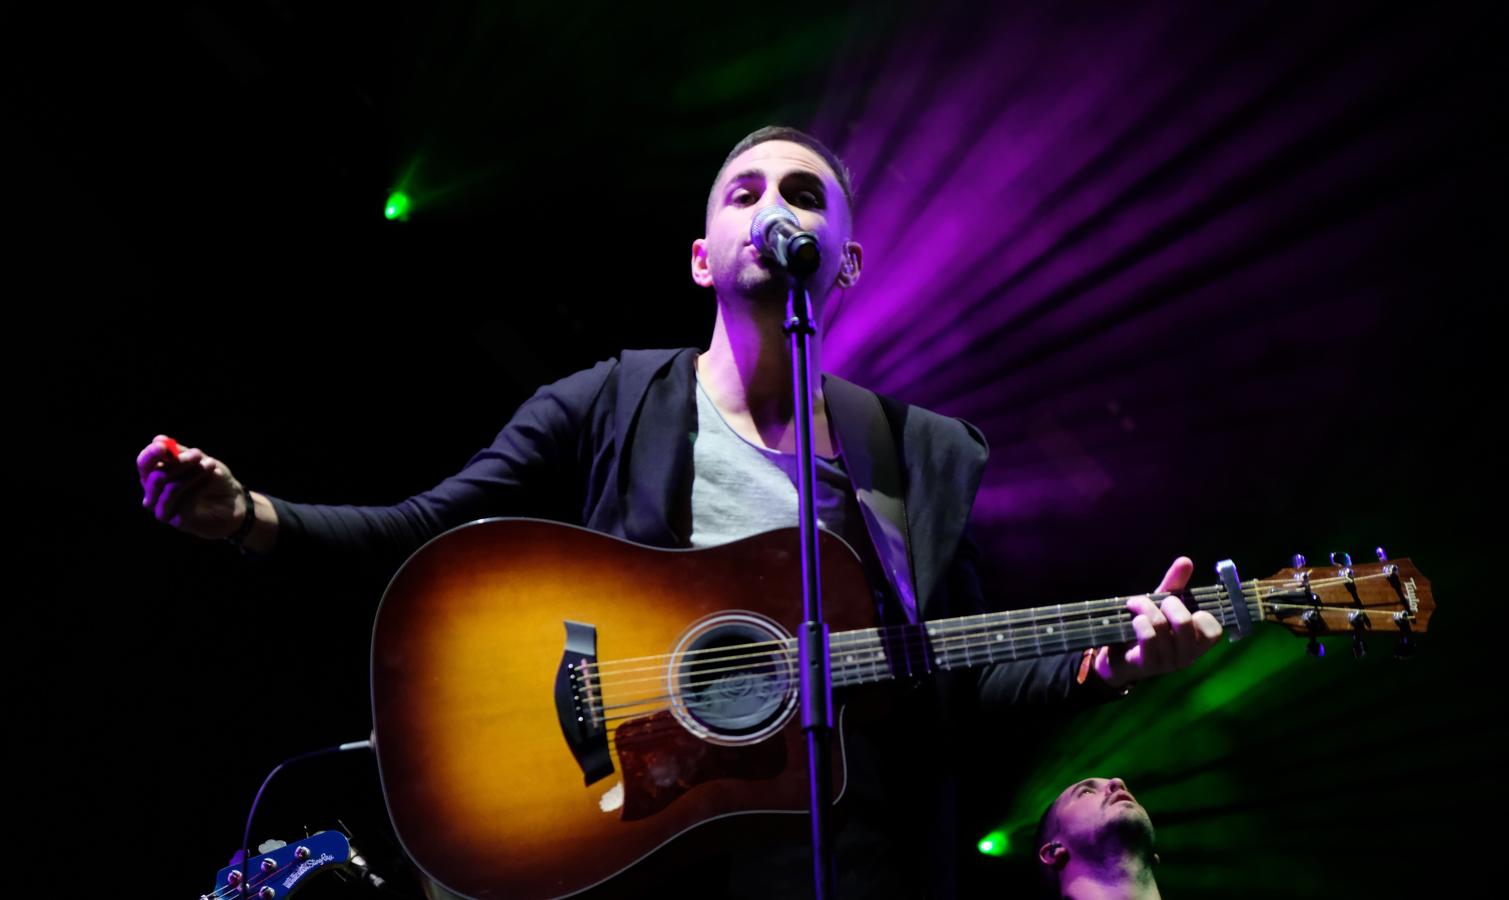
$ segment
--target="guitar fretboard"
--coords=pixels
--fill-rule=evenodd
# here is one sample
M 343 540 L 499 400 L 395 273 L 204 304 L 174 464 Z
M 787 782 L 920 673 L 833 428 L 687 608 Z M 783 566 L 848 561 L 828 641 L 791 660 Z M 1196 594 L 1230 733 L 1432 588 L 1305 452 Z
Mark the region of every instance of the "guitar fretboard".
M 1127 596 L 930 621 L 915 625 L 863 629 L 836 633 L 830 639 L 834 688 L 862 684 L 906 676 L 1035 658 L 1135 640 L 1136 635 L 1126 608 Z M 1237 623 L 1237 615 L 1223 587 L 1214 586 L 1182 594 L 1190 609 L 1205 609 L 1228 629 Z M 1259 600 L 1256 586 L 1244 591 Z M 1159 602 L 1169 594 L 1151 594 Z

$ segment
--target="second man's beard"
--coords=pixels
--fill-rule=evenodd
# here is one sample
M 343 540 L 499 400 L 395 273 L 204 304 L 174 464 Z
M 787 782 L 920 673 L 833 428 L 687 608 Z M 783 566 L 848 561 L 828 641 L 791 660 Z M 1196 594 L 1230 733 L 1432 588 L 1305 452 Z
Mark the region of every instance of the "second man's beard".
M 1124 815 L 1115 817 L 1106 823 L 1101 841 L 1151 859 L 1153 851 L 1155 833 L 1150 819 L 1143 810 L 1140 815 Z

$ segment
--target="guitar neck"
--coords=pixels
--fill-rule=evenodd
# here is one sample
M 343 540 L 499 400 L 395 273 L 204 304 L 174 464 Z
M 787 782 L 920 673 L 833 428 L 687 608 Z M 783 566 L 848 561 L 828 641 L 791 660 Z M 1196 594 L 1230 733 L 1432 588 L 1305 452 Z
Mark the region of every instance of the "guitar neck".
M 938 671 L 1029 659 L 1133 641 L 1136 637 L 1126 605 L 1130 597 L 1111 598 L 927 621 L 922 624 L 853 630 L 832 635 L 833 686 L 849 686 Z M 1357 617 L 1360 606 L 1324 605 L 1317 589 L 1327 594 L 1368 581 L 1385 580 L 1399 591 L 1404 612 L 1382 621 L 1397 630 L 1408 631 L 1416 610 L 1414 578 L 1404 585 L 1395 566 L 1369 574 L 1331 576 L 1324 583 L 1303 578 L 1279 578 L 1242 585 L 1235 602 L 1224 584 L 1195 588 L 1178 594 L 1154 593 L 1147 595 L 1156 602 L 1178 595 L 1190 609 L 1207 611 L 1235 638 L 1243 634 L 1251 623 L 1265 620 L 1285 623 L 1298 632 L 1304 626 L 1313 634 L 1374 627 L 1375 621 Z
M 834 634 L 830 641 L 834 687 L 857 685 L 906 676 L 1035 658 L 1131 641 L 1136 637 L 1126 608 L 1127 596 L 927 621 L 916 625 L 851 630 Z M 1218 594 L 1220 602 L 1199 604 L 1228 628 L 1237 624 L 1236 613 L 1220 586 L 1204 589 Z M 1160 601 L 1169 594 L 1152 594 L 1154 601 Z
M 915 625 L 852 630 L 835 633 L 830 640 L 835 688 L 933 672 L 1028 659 L 1129 642 L 1136 638 L 1125 596 L 1096 600 L 928 621 Z M 1231 569 L 1235 595 L 1225 583 L 1187 590 L 1178 595 L 1191 611 L 1204 610 L 1217 619 L 1233 640 L 1245 634 L 1251 624 L 1262 621 L 1278 623 L 1301 635 L 1351 633 L 1359 636 L 1372 631 L 1395 631 L 1407 636 L 1424 631 L 1433 605 L 1429 585 L 1407 559 L 1356 566 L 1345 564 L 1327 568 L 1282 570 L 1271 578 L 1240 585 Z M 1157 603 L 1174 594 L 1156 593 L 1148 595 Z

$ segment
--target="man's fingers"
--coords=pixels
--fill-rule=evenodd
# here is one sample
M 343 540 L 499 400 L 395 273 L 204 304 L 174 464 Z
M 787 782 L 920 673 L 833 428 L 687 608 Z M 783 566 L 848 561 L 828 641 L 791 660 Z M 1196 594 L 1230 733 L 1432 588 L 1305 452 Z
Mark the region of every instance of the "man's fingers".
M 166 451 L 153 440 L 138 455 L 136 462 L 140 479 L 144 479 L 151 470 L 155 461 L 159 455 Z
M 1175 593 L 1183 590 L 1187 584 L 1193 572 L 1193 562 L 1187 557 L 1181 556 L 1174 561 L 1168 570 L 1157 588 L 1157 592 L 1166 592 Z
M 1159 605 L 1168 622 L 1172 641 L 1171 660 L 1175 668 L 1182 668 L 1190 664 L 1198 654 L 1196 642 L 1198 636 L 1191 625 L 1192 616 L 1178 597 L 1168 597 Z
M 1146 595 L 1139 595 L 1127 599 L 1126 608 L 1136 617 L 1146 617 L 1155 627 L 1163 627 L 1167 620 L 1158 607 L 1157 603 Z
M 1213 645 L 1219 640 L 1223 632 L 1222 625 L 1208 612 L 1202 610 L 1194 613 L 1192 617 L 1192 623 L 1196 629 L 1203 643 L 1208 646 Z
M 1139 615 L 1133 619 L 1133 627 L 1136 637 L 1136 646 L 1128 650 L 1126 658 L 1128 662 L 1138 666 L 1146 673 L 1159 671 L 1165 662 L 1168 654 L 1167 622 L 1155 623 L 1149 616 Z
M 1191 620 L 1191 614 L 1180 598 L 1173 595 L 1164 599 L 1158 608 L 1175 631 L 1188 626 Z
M 152 441 L 138 454 L 137 463 L 139 478 L 145 479 L 149 473 L 158 468 L 166 462 L 172 462 L 174 457 L 162 442 L 162 435 Z
M 183 452 L 184 462 L 166 463 L 163 467 L 151 469 L 142 480 L 143 494 L 142 507 L 151 510 L 160 521 L 167 521 L 160 513 L 164 491 L 174 484 L 184 482 L 196 484 L 208 475 L 216 474 L 218 461 L 204 455 L 201 451 L 193 450 Z
M 155 517 L 160 521 L 169 522 L 176 514 L 180 504 L 214 476 L 213 468 L 195 467 L 195 474 L 189 477 L 172 480 L 166 484 L 153 508 Z
M 1126 608 L 1131 613 L 1135 641 L 1129 646 L 1105 649 L 1094 658 L 1096 672 L 1111 683 L 1121 683 L 1124 673 L 1134 680 L 1188 666 L 1220 638 L 1223 630 L 1219 622 L 1207 611 L 1191 612 L 1178 594 L 1185 589 L 1193 570 L 1192 562 L 1186 557 L 1179 557 L 1170 567 L 1157 591 L 1166 595 L 1158 602 L 1146 595 L 1128 598 Z
M 162 491 L 169 479 L 169 475 L 161 470 L 153 470 L 142 479 L 143 495 L 142 504 L 144 508 L 154 509 Z

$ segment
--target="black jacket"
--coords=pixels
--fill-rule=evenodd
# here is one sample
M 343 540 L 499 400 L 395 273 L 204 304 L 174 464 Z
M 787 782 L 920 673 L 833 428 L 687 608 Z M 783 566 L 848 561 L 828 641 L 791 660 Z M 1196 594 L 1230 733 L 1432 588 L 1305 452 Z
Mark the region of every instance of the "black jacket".
M 273 500 L 279 519 L 279 553 L 341 548 L 402 559 L 436 534 L 469 521 L 494 516 L 533 516 L 569 522 L 646 545 L 688 547 L 696 426 L 694 350 L 629 351 L 542 388 L 520 407 L 490 446 L 475 455 L 461 471 L 429 490 L 390 507 L 325 506 Z M 1076 685 L 1077 652 L 953 673 L 870 699 L 869 723 L 850 728 L 846 737 L 850 776 L 839 840 L 840 870 L 848 896 L 949 896 L 953 847 L 951 742 L 959 740 L 956 722 L 978 711 L 996 714 L 1013 704 L 1099 699 L 1096 688 Z M 910 593 L 925 620 L 985 611 L 976 565 L 977 550 L 964 531 L 988 453 L 983 435 L 965 422 L 887 399 L 830 375 L 823 382 L 828 415 L 875 548 L 871 557 L 893 596 Z M 746 871 L 734 865 L 726 891 L 768 896 L 786 878 L 805 884 L 800 828 L 745 846 Z

